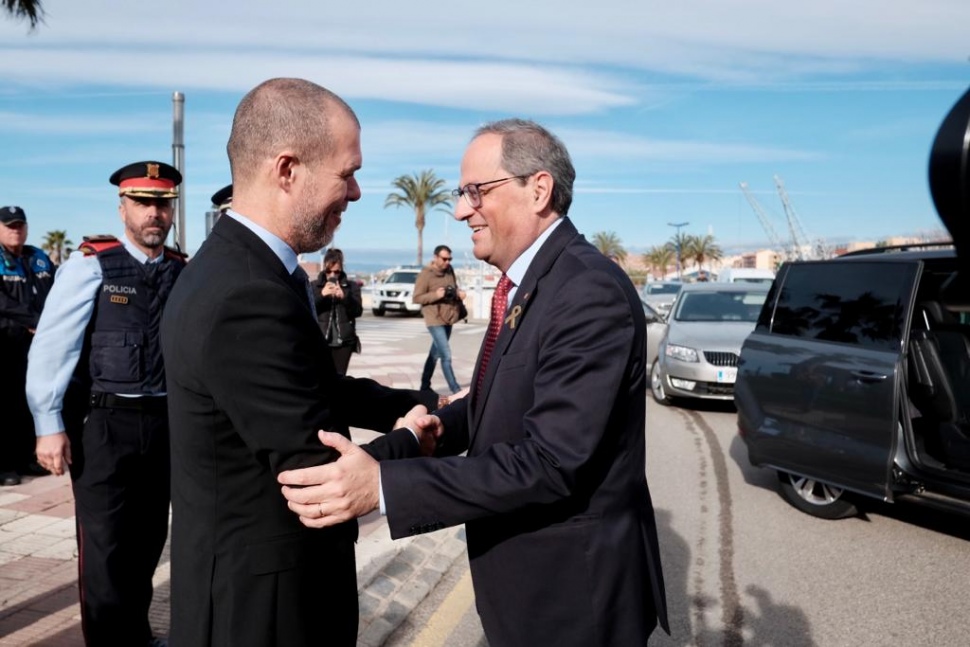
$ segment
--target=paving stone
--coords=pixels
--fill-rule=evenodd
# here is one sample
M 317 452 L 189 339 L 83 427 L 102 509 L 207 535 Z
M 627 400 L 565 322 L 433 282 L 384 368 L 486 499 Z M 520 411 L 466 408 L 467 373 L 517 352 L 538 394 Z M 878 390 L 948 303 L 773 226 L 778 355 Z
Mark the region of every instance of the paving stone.
M 14 503 L 28 499 L 28 495 L 16 492 L 2 492 L 0 495 L 0 507 L 6 507 Z
M 374 579 L 368 587 L 368 591 L 380 597 L 387 597 L 397 588 L 398 584 L 382 574 L 374 578 Z
M 18 533 L 36 532 L 46 527 L 57 523 L 61 519 L 38 514 L 26 515 L 20 518 L 4 524 L 2 531 Z
M 0 528 L 2 528 L 5 524 L 21 517 L 25 515 L 25 513 L 21 511 L 4 508 L 0 508 Z
M 410 576 L 415 571 L 415 567 L 402 560 L 395 559 L 388 563 L 383 570 L 383 573 L 388 576 L 399 580 L 403 580 Z
M 70 538 L 62 538 L 45 535 L 35 534 L 34 537 L 37 540 L 45 539 L 49 540 L 53 543 L 45 548 L 35 551 L 32 555 L 36 557 L 43 557 L 67 560 L 73 560 L 77 545 L 76 539 Z
M 70 518 L 62 518 L 51 524 L 37 530 L 38 534 L 48 535 L 63 538 L 67 538 L 76 539 L 76 523 L 73 516 Z

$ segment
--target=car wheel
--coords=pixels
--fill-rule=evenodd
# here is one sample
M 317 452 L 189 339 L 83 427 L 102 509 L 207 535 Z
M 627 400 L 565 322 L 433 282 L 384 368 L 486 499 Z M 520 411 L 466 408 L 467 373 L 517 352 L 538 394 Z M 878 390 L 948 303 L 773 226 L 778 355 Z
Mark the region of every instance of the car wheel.
M 781 482 L 781 491 L 784 498 L 796 508 L 811 515 L 826 519 L 839 519 L 857 515 L 856 505 L 846 500 L 846 494 L 844 489 L 812 479 L 780 471 L 778 475 Z
M 656 402 L 663 405 L 670 405 L 670 398 L 666 395 L 663 384 L 663 377 L 660 371 L 659 360 L 655 360 L 651 369 L 650 376 L 651 392 Z
M 385 310 L 382 308 L 373 308 L 372 311 L 373 315 L 379 317 L 383 317 L 385 314 Z

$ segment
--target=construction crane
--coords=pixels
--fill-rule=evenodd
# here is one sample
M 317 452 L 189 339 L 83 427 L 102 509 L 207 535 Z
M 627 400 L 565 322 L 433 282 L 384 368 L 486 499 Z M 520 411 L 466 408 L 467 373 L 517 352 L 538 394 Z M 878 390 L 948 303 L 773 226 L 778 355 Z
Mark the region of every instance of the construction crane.
M 810 256 L 814 250 L 792 205 L 782 180 L 778 175 L 774 175 L 773 177 L 786 217 L 793 247 L 797 250 L 798 259 L 804 258 L 807 249 Z
M 783 182 L 779 176 L 775 175 L 774 180 L 785 211 L 792 237 L 793 244 L 801 250 L 801 255 L 813 259 L 827 258 L 831 253 L 822 237 L 810 239 L 803 228 L 800 220 L 791 203 Z
M 741 181 L 739 185 L 743 193 L 759 220 L 773 248 L 778 252 L 787 260 L 792 260 L 791 255 L 791 251 L 783 242 L 771 223 L 770 219 L 762 206 L 748 189 L 748 183 Z

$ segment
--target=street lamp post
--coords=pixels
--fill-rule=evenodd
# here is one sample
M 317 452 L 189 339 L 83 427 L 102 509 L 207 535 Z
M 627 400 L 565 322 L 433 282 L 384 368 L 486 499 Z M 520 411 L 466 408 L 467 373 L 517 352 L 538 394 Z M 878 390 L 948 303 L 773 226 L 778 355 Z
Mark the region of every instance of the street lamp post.
M 676 230 L 675 238 L 677 263 L 677 270 L 678 280 L 682 279 L 682 266 L 680 229 L 691 224 L 688 222 L 681 223 L 668 223 L 668 226 L 674 227 Z

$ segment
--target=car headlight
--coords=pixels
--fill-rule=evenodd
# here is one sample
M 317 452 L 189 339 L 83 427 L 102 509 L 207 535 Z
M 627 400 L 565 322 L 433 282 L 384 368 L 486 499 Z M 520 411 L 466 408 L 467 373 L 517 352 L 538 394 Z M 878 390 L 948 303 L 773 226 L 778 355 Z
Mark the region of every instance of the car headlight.
M 699 362 L 698 352 L 692 348 L 669 344 L 665 347 L 665 354 L 666 356 L 686 362 Z

